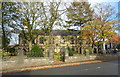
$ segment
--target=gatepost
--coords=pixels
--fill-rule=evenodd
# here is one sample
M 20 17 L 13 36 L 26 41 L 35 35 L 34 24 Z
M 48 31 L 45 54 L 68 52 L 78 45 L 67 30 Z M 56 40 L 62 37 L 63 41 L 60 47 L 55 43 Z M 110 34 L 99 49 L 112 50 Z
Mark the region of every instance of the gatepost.
M 84 54 L 86 54 L 86 58 L 89 59 L 90 59 L 89 51 L 90 50 L 86 49 L 86 53 Z
M 50 64 L 53 63 L 54 55 L 54 49 L 49 47 L 48 50 L 48 54 L 49 58 L 50 62 L 49 60 Z
M 67 60 L 69 56 L 68 55 L 68 51 L 66 47 L 65 50 L 65 63 L 66 61 Z
M 18 48 L 18 54 L 16 63 L 19 64 L 21 64 L 21 66 L 24 62 L 24 50 L 22 48 Z

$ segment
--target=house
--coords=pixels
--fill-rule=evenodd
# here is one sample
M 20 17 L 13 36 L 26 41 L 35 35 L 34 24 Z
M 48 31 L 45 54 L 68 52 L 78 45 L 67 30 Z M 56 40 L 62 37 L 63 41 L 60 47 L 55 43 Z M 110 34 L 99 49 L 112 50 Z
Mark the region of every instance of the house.
M 53 45 L 54 49 L 54 52 L 59 52 L 63 49 L 68 47 L 71 48 L 72 51 L 74 51 L 74 53 L 79 53 L 83 54 L 84 53 L 81 49 L 81 45 L 79 44 L 83 41 L 79 40 L 80 31 L 76 30 L 66 31 L 68 30 L 53 30 L 53 43 L 54 47 Z M 43 51 L 47 51 L 46 52 L 50 49 L 46 46 L 49 44 L 50 44 L 49 39 L 49 35 L 46 35 L 46 36 L 42 34 L 37 35 L 37 38 L 32 41 L 32 43 L 40 46 L 43 50 Z M 19 39 L 19 43 L 21 46 L 25 44 L 28 44 L 26 43 L 28 42 L 20 37 Z
M 84 37 L 84 39 L 88 39 L 84 41 L 82 37 L 82 41 L 80 35 L 81 32 L 78 30 L 69 30 L 71 31 L 65 30 L 54 30 L 52 31 L 53 35 L 53 39 L 52 43 L 53 43 L 54 52 L 59 52 L 63 50 L 63 49 L 67 49 L 68 47 L 75 53 L 77 53 L 84 54 L 84 50 L 85 52 L 84 48 L 86 45 L 91 46 L 90 41 L 91 41 L 88 37 Z M 39 34 L 35 34 L 37 35 L 36 40 L 35 38 L 32 42 L 33 46 L 35 43 L 35 45 L 39 45 L 42 49 L 43 51 L 48 52 L 49 50 L 49 46 L 51 43 L 49 40 L 49 35 L 44 35 L 44 33 L 37 33 Z M 19 42 L 20 46 L 24 46 L 25 48 L 25 45 L 27 49 L 28 45 L 27 47 L 27 41 L 24 39 L 20 37 L 19 40 Z M 86 32 L 86 31 L 82 31 L 85 32 L 85 34 L 83 35 L 90 36 L 90 34 L 88 31 L 86 35 Z M 97 53 L 98 53 L 98 51 L 94 52 Z M 94 53 L 93 50 L 92 53 Z

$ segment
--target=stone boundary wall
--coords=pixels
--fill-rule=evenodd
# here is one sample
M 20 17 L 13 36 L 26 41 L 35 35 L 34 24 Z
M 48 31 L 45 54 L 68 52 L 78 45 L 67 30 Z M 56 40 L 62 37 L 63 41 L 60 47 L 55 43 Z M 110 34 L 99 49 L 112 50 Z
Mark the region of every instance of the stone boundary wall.
M 22 67 L 26 66 L 30 66 L 39 65 L 43 65 L 52 64 L 53 62 L 54 61 L 47 57 L 42 57 L 40 58 L 29 58 L 19 59 L 6 61 L 2 61 L 2 66 L 0 66 L 0 67 L 4 68 L 3 67 L 7 68 L 14 67 L 19 67 L 24 66 Z
M 118 55 L 91 55 L 89 56 L 69 56 L 65 58 L 65 62 L 74 62 L 78 61 L 91 60 L 98 60 L 111 59 L 118 59 Z
M 8 68 L 15 67 L 13 68 L 17 67 L 21 67 L 32 66 L 42 65 L 46 65 L 53 64 L 54 63 L 53 59 L 52 59 L 48 57 L 41 57 L 37 58 L 21 58 L 23 59 L 20 58 L 11 60 L 11 59 L 7 61 L 2 61 L 2 66 L 0 66 L 0 68 Z M 65 57 L 65 61 L 66 63 L 69 62 L 83 61 L 86 60 L 96 60 L 111 59 L 118 59 L 118 55 L 103 55 L 105 56 L 101 55 L 102 56 L 98 55 L 91 55 L 93 56 L 89 55 L 91 56 L 69 56 Z

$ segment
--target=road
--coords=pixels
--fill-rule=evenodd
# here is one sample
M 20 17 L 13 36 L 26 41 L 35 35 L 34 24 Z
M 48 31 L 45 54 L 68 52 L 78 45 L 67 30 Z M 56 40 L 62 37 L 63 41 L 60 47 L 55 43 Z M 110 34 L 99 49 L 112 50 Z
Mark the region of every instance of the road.
M 21 72 L 10 74 L 8 75 L 118 75 L 118 71 L 119 71 L 118 65 L 120 62 L 120 61 L 116 60 L 112 61 L 97 63 L 86 64 L 71 66 L 63 67 L 53 68 L 40 70 L 30 71 Z

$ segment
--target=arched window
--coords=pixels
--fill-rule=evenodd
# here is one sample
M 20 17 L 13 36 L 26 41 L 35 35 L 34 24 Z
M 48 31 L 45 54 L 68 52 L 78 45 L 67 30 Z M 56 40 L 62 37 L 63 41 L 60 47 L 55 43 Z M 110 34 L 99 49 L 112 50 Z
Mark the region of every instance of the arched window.
M 75 42 L 74 38 L 72 37 L 70 40 L 70 44 L 74 44 Z

